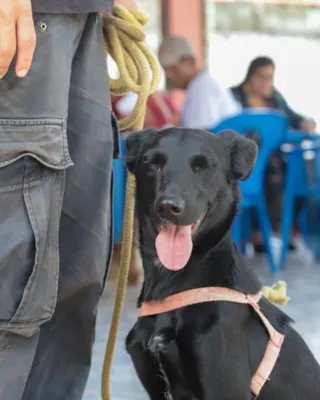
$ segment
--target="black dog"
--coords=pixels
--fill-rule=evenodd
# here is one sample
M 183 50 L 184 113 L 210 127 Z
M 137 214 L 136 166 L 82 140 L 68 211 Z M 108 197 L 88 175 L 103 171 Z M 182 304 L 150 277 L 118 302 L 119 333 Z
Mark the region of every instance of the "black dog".
M 138 303 L 164 299 L 173 294 L 194 288 L 209 287 L 227 287 L 249 294 L 259 293 L 261 286 L 254 274 L 245 264 L 233 242 L 229 231 L 236 213 L 239 199 L 238 180 L 245 180 L 250 174 L 256 158 L 257 148 L 254 142 L 228 130 L 215 136 L 201 130 L 172 128 L 159 132 L 151 130 L 133 134 L 127 139 L 127 167 L 137 178 L 137 208 L 140 230 L 140 243 L 145 279 Z M 253 398 L 250 388 L 251 379 L 258 367 L 265 353 L 269 338 L 265 327 L 250 306 L 223 301 L 193 305 L 159 315 L 139 318 L 127 338 L 126 345 L 140 379 L 152 400 L 248 400 Z M 286 335 L 279 357 L 270 377 L 260 393 L 259 400 L 320 400 L 320 368 L 304 341 L 292 328 L 288 317 L 264 298 L 260 302 L 261 309 L 275 329 Z

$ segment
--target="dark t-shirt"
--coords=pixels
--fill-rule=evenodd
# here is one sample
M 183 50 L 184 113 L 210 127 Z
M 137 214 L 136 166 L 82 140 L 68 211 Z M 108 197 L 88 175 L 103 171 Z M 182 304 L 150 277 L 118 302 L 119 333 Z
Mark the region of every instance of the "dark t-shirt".
M 290 108 L 287 102 L 280 92 L 275 89 L 271 97 L 265 99 L 267 107 L 271 109 L 277 109 L 283 111 L 289 120 L 290 125 L 291 129 L 296 129 L 296 130 L 301 128 L 301 124 L 303 120 L 307 119 L 294 111 L 294 110 Z M 248 103 L 247 98 L 242 85 L 239 86 L 231 88 L 232 94 L 233 92 L 234 97 L 240 104 L 244 109 L 251 107 Z
M 31 0 L 33 12 L 52 13 L 77 13 L 100 12 L 110 12 L 113 6 L 114 0 Z

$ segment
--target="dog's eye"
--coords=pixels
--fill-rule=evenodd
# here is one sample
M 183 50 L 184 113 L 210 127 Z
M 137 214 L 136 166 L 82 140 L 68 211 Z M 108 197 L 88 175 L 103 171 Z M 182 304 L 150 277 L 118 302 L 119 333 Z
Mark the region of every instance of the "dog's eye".
M 207 158 L 201 155 L 198 155 L 193 157 L 190 163 L 192 170 L 196 173 L 198 173 L 207 168 L 208 168 L 208 162 Z
M 149 163 L 149 167 L 150 167 L 152 171 L 160 171 L 162 167 L 162 166 L 153 162 L 151 162 Z
M 149 161 L 149 166 L 154 170 L 158 171 L 162 169 L 166 161 L 165 157 L 162 154 L 158 153 L 157 153 L 153 155 L 153 156 Z

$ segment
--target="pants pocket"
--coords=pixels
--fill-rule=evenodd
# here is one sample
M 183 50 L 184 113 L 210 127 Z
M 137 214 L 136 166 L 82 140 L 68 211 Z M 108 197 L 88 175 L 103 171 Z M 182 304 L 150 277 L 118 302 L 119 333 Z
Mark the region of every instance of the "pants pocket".
M 33 126 L 26 129 L 27 124 L 16 128 L 13 136 L 10 129 L 3 129 L 4 125 L 0 125 L 0 136 L 6 134 L 7 144 L 11 135 L 10 151 L 2 151 L 0 159 L 0 313 L 0 332 L 10 332 L 25 336 L 31 336 L 38 331 L 40 326 L 52 317 L 55 307 L 58 287 L 59 267 L 59 247 L 58 243 L 59 225 L 64 189 L 65 170 L 71 161 L 63 151 L 56 151 L 63 148 L 64 133 L 58 125 L 54 131 L 59 136 L 45 135 L 45 129 L 39 129 L 42 135 L 37 135 L 37 127 Z M 25 147 L 29 151 L 21 151 L 21 143 L 18 139 L 22 137 L 22 130 L 25 134 Z M 30 145 L 31 135 L 34 140 L 33 146 Z

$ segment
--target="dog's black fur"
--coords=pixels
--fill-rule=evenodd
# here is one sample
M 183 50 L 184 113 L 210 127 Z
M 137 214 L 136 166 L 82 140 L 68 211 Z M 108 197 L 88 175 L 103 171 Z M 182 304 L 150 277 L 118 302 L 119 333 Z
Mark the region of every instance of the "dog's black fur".
M 140 241 L 145 277 L 143 288 L 138 302 L 163 299 L 172 294 L 193 288 L 214 286 L 232 288 L 248 294 L 256 293 L 262 288 L 254 274 L 245 264 L 231 238 L 230 227 L 235 216 L 239 199 L 238 182 L 249 176 L 255 161 L 257 150 L 254 142 L 228 130 L 216 136 L 201 130 L 171 128 L 159 132 L 152 130 L 132 134 L 127 141 L 127 167 L 137 178 L 137 210 L 140 229 Z M 264 355 L 269 337 L 261 321 L 250 306 L 226 302 L 214 302 L 195 305 L 155 316 L 139 318 L 127 338 L 126 345 L 140 379 L 152 400 L 252 400 L 250 389 L 251 380 Z M 281 311 L 263 298 L 260 303 L 263 312 L 278 331 L 285 333 L 285 340 L 278 360 L 269 380 L 262 390 L 258 400 L 320 400 L 320 368 L 304 341 L 290 325 L 291 320 Z M 204 219 L 193 238 L 194 245 L 191 257 L 184 269 L 174 272 L 166 269 L 159 261 L 155 247 L 155 239 L 162 223 L 189 225 L 204 215 Z M 183 211 L 179 217 L 158 215 L 157 206 L 160 198 L 184 204 Z

